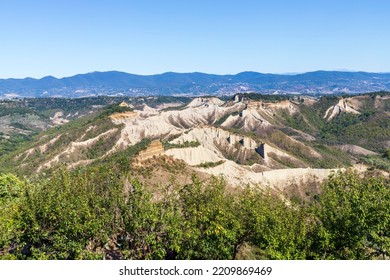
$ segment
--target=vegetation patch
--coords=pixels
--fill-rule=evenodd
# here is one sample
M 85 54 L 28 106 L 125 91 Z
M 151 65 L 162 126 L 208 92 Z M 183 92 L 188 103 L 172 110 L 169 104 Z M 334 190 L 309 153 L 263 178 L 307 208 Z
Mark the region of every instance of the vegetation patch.
M 361 162 L 362 162 L 367 165 L 370 166 L 371 169 L 380 169 L 385 171 L 390 172 L 390 159 L 384 156 L 369 155 L 367 156 L 360 157 Z
M 182 143 L 173 143 L 166 141 L 165 141 L 162 143 L 165 151 L 166 150 L 176 148 L 183 148 L 196 147 L 200 146 L 200 145 L 199 141 L 195 140 L 191 141 L 185 141 Z
M 215 167 L 224 163 L 226 161 L 224 160 L 219 160 L 221 161 L 213 162 L 208 162 L 202 163 L 198 165 L 194 166 L 197 167 L 206 168 L 210 168 Z
M 232 112 L 234 113 L 227 114 L 222 117 L 215 122 L 214 125 L 216 126 L 220 126 L 231 116 L 236 116 L 240 114 L 242 112 Z

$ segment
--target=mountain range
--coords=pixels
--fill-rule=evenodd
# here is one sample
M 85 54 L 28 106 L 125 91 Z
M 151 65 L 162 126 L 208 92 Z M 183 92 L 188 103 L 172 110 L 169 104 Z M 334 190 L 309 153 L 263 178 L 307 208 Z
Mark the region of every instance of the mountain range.
M 347 72 L 337 71 L 318 71 L 292 75 L 272 74 L 267 74 L 255 72 L 242 72 L 235 75 L 222 75 L 208 74 L 196 72 L 192 73 L 178 73 L 170 72 L 154 75 L 138 75 L 115 71 L 95 72 L 60 78 L 49 76 L 39 79 L 30 78 L 18 79 L 0 79 L 0 97 L 80 97 L 104 95 L 119 96 L 124 95 L 135 96 L 158 95 L 221 95 L 248 92 L 284 94 L 309 94 L 316 95 L 346 93 L 350 94 L 390 90 L 390 73 Z

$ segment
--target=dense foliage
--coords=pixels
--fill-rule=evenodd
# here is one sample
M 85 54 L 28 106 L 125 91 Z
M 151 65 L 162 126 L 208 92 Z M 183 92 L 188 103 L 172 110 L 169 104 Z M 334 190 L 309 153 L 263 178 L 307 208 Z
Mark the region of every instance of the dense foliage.
M 277 196 L 265 193 L 254 187 L 243 188 L 233 192 L 227 191 L 225 180 L 215 177 L 203 182 L 194 175 L 190 184 L 180 186 L 173 181 L 163 186 L 158 195 L 147 192 L 137 180 L 97 167 L 89 167 L 88 169 L 71 171 L 60 169 L 47 178 L 27 181 L 10 174 L 0 175 L 0 258 L 5 259 L 203 259 L 373 259 L 389 258 L 390 242 L 390 189 L 389 182 L 379 178 L 362 178 L 351 172 L 333 174 L 323 187 L 323 192 L 311 203 L 289 204 Z

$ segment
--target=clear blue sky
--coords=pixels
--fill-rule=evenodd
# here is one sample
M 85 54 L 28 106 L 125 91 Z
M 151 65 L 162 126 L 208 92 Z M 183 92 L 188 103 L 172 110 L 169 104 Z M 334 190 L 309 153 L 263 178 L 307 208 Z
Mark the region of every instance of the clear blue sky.
M 252 0 L 206 0 L 136 0 L 68 0 L 64 1 L 18 0 L 0 0 L 0 78 L 42 77 L 49 75 L 63 77 L 85 72 L 116 70 L 139 74 L 155 74 L 169 71 L 180 72 L 201 72 L 221 74 L 233 74 L 243 71 L 255 71 L 269 73 L 303 72 L 317 70 L 359 70 L 373 72 L 390 72 L 390 1 L 370 0 L 365 1 L 339 0 Z

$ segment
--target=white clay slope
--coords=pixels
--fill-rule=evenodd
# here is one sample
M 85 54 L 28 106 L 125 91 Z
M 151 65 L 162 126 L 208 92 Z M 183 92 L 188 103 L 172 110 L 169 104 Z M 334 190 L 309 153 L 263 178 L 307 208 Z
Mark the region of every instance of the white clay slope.
M 209 103 L 204 103 L 196 107 L 188 107 L 179 111 L 169 111 L 150 114 L 145 114 L 145 111 L 138 111 L 137 117 L 131 118 L 120 118 L 111 120 L 116 124 L 122 124 L 125 126 L 122 130 L 121 137 L 114 147 L 125 147 L 136 144 L 145 138 L 162 138 L 180 134 L 182 132 L 194 127 L 201 125 L 211 124 L 223 116 L 232 112 L 240 110 L 245 106 L 240 102 L 229 107 L 222 107 L 216 104 L 215 100 Z
M 169 143 L 175 144 L 183 144 L 186 142 L 197 142 L 201 145 L 198 147 L 194 147 L 174 149 L 169 149 L 164 153 L 186 162 L 188 165 L 198 165 L 207 162 L 216 162 L 222 160 L 226 160 L 221 151 L 220 150 L 221 148 L 227 150 L 232 149 L 237 150 L 236 143 L 241 149 L 254 150 L 258 147 L 259 143 L 257 143 L 252 139 L 234 134 L 222 129 L 213 127 L 206 126 L 204 127 L 197 127 L 183 134 Z
M 329 121 L 338 115 L 342 112 L 350 113 L 355 114 L 360 114 L 358 111 L 349 106 L 349 105 L 346 100 L 342 98 L 342 99 L 339 100 L 338 104 L 335 105 L 328 108 L 323 118 Z

